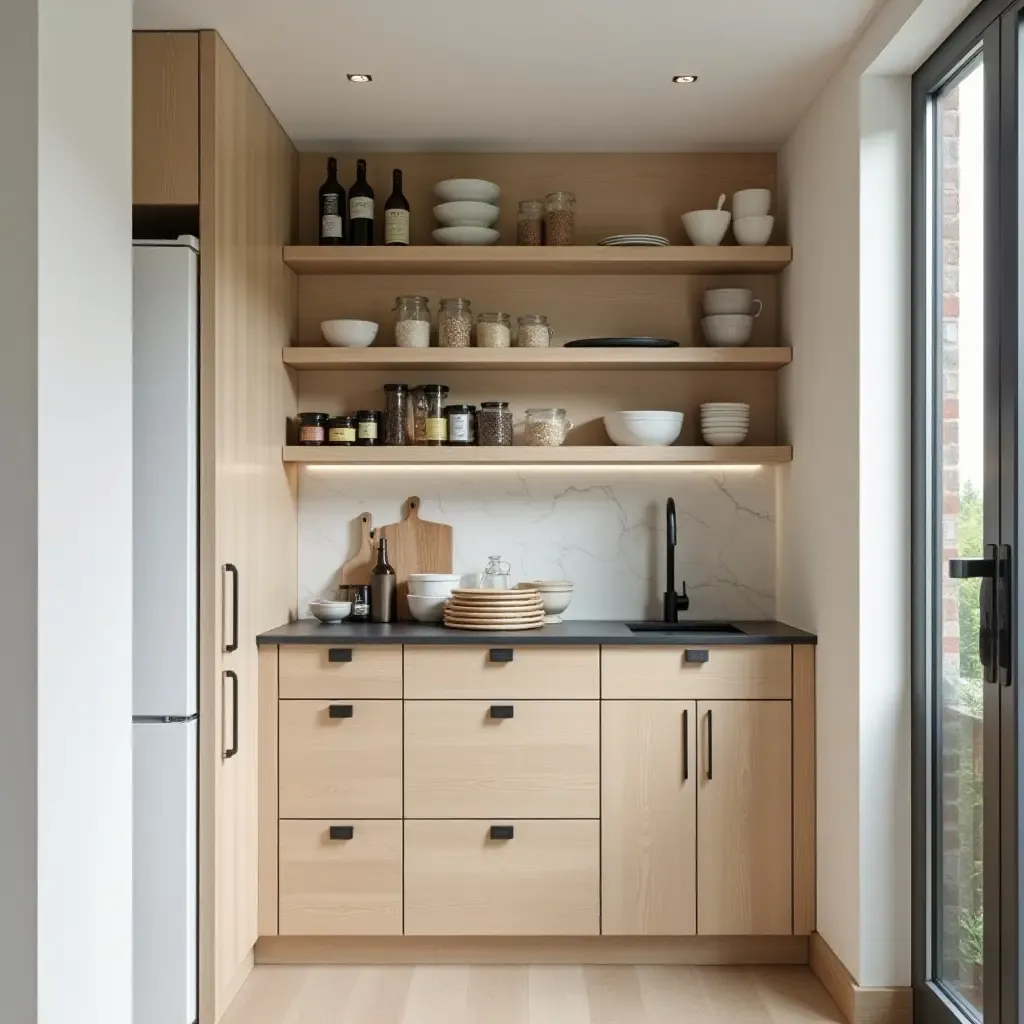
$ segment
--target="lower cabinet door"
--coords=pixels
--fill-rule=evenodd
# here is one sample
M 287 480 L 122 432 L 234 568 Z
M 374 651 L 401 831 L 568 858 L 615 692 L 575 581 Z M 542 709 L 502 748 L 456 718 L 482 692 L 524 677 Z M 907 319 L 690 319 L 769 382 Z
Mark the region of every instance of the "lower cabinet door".
M 574 936 L 599 934 L 600 824 L 597 820 L 505 820 L 405 821 L 405 932 L 409 935 Z
M 281 820 L 279 836 L 279 926 L 281 935 L 402 935 L 402 821 L 365 821 Z

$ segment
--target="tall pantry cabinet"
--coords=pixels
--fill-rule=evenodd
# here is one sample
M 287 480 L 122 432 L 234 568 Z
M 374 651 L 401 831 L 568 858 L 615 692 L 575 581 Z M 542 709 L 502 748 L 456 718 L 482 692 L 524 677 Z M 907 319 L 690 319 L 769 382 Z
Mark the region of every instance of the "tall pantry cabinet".
M 296 279 L 281 259 L 281 247 L 294 240 L 297 155 L 291 143 L 218 34 L 207 32 L 134 34 L 134 203 L 171 212 L 198 206 L 200 246 L 200 796 L 199 825 L 200 1019 L 218 1021 L 250 970 L 257 933 L 257 653 L 251 638 L 295 615 L 295 473 L 281 464 L 280 443 L 284 423 L 296 413 L 296 387 L 279 354 L 292 340 L 296 311 Z

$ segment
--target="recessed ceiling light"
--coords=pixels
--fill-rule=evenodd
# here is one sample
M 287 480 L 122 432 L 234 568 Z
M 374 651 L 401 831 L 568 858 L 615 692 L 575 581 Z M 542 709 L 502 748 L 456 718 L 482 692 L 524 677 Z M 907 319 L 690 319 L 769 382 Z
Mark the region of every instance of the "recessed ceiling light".
M 679 75 L 673 77 L 672 81 L 677 84 L 692 84 L 697 82 L 699 76 L 693 75 Z
M 367 74 L 348 74 L 347 77 L 350 82 L 357 83 L 368 83 L 372 81 L 372 76 Z

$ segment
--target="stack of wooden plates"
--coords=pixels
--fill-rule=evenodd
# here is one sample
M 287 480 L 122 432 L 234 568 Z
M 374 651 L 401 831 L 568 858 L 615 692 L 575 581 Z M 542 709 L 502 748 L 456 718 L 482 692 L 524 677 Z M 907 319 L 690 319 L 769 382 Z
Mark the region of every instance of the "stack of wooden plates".
M 463 588 L 454 590 L 444 609 L 444 622 L 446 626 L 457 629 L 486 631 L 505 630 L 527 630 L 541 627 L 544 623 L 544 610 L 541 595 L 536 590 L 504 590 Z

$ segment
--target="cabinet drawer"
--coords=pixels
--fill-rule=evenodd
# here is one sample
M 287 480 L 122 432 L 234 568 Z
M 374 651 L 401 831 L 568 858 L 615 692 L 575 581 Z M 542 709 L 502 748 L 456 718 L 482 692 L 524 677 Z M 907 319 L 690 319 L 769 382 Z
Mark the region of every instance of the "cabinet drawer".
M 280 935 L 400 935 L 402 931 L 402 821 L 286 821 L 280 821 L 279 897 Z M 351 828 L 351 838 L 331 838 L 331 827 Z
M 402 817 L 402 701 L 365 701 L 346 704 L 307 700 L 279 701 L 279 813 L 282 818 L 324 818 L 337 816 L 391 818 Z
M 784 645 L 752 646 L 714 646 L 706 647 L 681 645 L 652 647 L 602 647 L 602 697 L 619 699 L 791 699 L 792 647 Z M 707 661 L 687 660 L 686 652 L 699 659 L 706 653 Z
M 280 697 L 285 698 L 400 698 L 402 694 L 402 650 L 400 646 L 282 646 L 280 648 L 279 675 Z
M 600 663 L 598 647 L 541 648 L 535 647 L 425 647 L 405 646 L 406 696 L 411 698 L 438 699 L 506 698 L 573 699 L 596 698 L 599 694 Z
M 595 821 L 407 821 L 405 828 L 405 933 L 411 935 L 518 935 L 541 936 L 597 935 L 599 930 L 599 822 Z M 512 839 L 491 838 L 491 826 L 512 828 Z
M 600 805 L 600 740 L 599 701 L 540 701 L 518 700 L 495 704 L 484 701 L 405 701 L 405 815 L 410 818 L 463 817 L 598 818 Z

